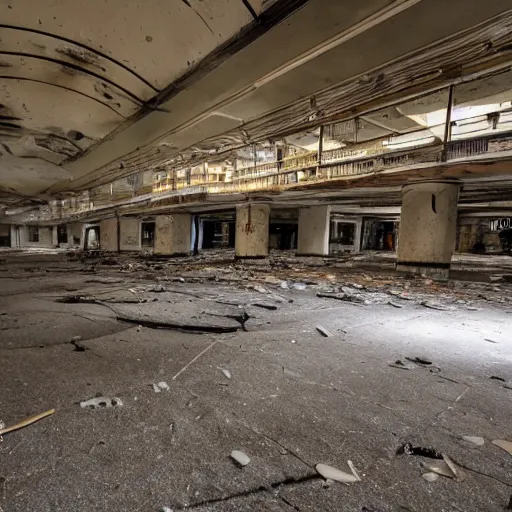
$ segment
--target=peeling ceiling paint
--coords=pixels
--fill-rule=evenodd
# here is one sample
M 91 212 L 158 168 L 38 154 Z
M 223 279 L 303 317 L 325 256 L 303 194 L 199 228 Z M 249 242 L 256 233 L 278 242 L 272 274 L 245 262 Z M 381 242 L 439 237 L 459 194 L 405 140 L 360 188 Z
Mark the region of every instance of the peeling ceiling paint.
M 83 189 L 127 174 L 201 154 L 223 151 L 321 121 L 323 117 L 343 114 L 356 105 L 375 100 L 437 72 L 445 80 L 479 59 L 503 58 L 510 51 L 512 15 L 501 0 L 489 0 L 468 10 L 464 0 L 451 0 L 449 7 L 444 0 L 366 0 L 362 2 L 319 0 L 92 0 L 85 2 L 78 0 L 7 0 L 0 5 L 0 188 L 3 194 L 44 196 L 47 192 L 63 192 Z M 408 131 L 412 124 L 390 106 L 382 131 Z M 495 16 L 502 17 L 488 28 L 470 28 Z M 460 31 L 473 30 L 464 40 L 448 39 Z M 384 121 L 373 114 L 361 123 Z M 415 64 L 404 69 L 404 62 Z

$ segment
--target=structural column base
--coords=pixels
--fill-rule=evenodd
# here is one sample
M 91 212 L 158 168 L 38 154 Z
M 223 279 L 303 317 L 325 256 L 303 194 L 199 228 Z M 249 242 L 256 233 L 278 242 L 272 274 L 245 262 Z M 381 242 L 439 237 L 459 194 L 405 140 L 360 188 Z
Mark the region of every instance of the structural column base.
M 438 281 L 447 281 L 449 278 L 450 268 L 450 264 L 421 262 L 397 262 L 396 269 L 398 272 L 423 276 Z

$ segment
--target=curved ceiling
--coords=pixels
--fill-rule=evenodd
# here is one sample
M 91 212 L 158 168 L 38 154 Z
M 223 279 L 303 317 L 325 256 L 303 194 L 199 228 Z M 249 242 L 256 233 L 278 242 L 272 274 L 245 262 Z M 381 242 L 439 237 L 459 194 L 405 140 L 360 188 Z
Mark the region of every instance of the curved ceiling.
M 494 25 L 488 53 L 496 52 L 496 44 L 510 36 L 510 18 L 503 0 L 488 0 L 468 8 L 464 0 L 396 0 L 366 0 L 355 3 L 348 0 L 100 0 L 5 0 L 0 6 L 0 193 L 23 197 L 44 197 L 48 194 L 79 190 L 194 153 L 196 147 L 208 151 L 243 143 L 257 136 L 269 136 L 284 127 L 278 113 L 289 107 L 285 125 L 298 127 L 318 114 L 311 97 L 352 81 L 350 102 L 358 104 L 360 90 L 372 88 L 374 98 L 381 93 L 382 79 L 376 83 L 370 73 L 439 44 L 464 66 L 472 57 L 449 44 L 449 38 L 498 15 L 503 18 L 500 26 Z M 298 101 L 307 101 L 308 108 L 290 108 Z M 478 28 L 474 36 L 484 37 Z

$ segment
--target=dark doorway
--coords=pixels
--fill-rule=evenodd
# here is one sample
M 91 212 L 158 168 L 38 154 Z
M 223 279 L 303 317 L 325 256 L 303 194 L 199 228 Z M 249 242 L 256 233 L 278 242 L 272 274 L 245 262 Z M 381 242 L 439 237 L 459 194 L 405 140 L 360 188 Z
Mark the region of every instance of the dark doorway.
M 0 247 L 10 247 L 11 245 L 10 232 L 11 232 L 10 225 L 2 224 L 0 226 Z
M 205 219 L 203 222 L 203 234 L 202 247 L 203 249 L 222 248 L 234 248 L 235 244 L 235 232 L 236 230 L 234 221 L 218 221 Z
M 396 243 L 397 223 L 394 221 L 382 220 L 364 219 L 363 250 L 388 251 L 395 251 L 396 247 Z
M 298 227 L 296 223 L 270 223 L 269 230 L 269 249 L 288 250 L 297 249 L 297 231 Z
M 68 239 L 67 226 L 65 225 L 59 225 L 57 228 L 57 241 L 59 245 L 62 244 L 66 244 L 68 243 Z
M 155 222 L 153 221 L 141 222 L 141 246 L 144 248 L 154 248 L 155 230 Z
M 86 227 L 85 237 L 84 250 L 96 250 L 100 248 L 100 227 L 98 226 Z

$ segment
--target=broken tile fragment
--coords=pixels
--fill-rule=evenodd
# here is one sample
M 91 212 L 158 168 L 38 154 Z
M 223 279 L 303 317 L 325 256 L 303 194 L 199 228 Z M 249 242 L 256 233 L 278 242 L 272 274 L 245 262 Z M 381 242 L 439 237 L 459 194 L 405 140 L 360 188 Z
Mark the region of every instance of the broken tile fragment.
M 483 437 L 473 436 L 463 436 L 462 439 L 477 446 L 483 446 L 485 442 L 484 438 Z
M 317 464 L 315 467 L 316 471 L 324 478 L 327 480 L 331 480 L 343 483 L 355 483 L 361 480 L 356 475 L 345 472 L 331 466 L 324 464 Z
M 242 467 L 243 467 L 247 466 L 250 462 L 250 458 L 243 452 L 238 450 L 233 450 L 231 453 L 231 458 L 236 462 Z
M 512 455 L 512 441 L 502 440 L 494 440 L 493 439 L 492 444 L 501 448 L 506 451 L 511 455 Z

